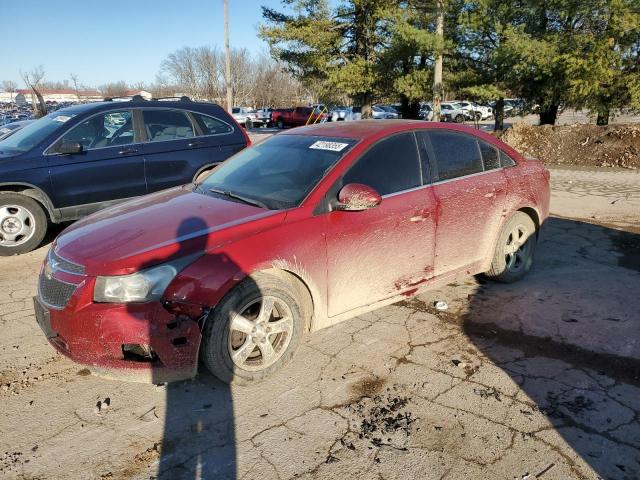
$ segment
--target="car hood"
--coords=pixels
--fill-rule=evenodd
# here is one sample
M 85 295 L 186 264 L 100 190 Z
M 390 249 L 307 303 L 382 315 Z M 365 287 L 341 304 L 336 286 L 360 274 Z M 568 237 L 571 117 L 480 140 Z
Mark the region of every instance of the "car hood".
M 205 251 L 219 245 L 226 240 L 223 231 L 240 224 L 261 220 L 282 213 L 193 192 L 190 186 L 184 186 L 141 197 L 101 211 L 77 222 L 67 229 L 57 238 L 53 247 L 58 255 L 83 266 L 88 275 L 115 275 L 126 274 L 173 259 Z

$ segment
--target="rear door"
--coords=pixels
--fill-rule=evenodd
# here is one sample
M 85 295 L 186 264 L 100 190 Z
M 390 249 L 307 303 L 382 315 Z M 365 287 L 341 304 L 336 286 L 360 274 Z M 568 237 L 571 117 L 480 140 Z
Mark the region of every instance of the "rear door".
M 51 174 L 53 204 L 58 208 L 85 206 L 67 211 L 65 215 L 73 218 L 97 210 L 107 202 L 138 196 L 147 193 L 144 172 L 144 166 L 140 142 L 133 124 L 133 115 L 131 110 L 126 108 L 96 114 L 74 126 L 52 145 L 46 152 Z M 83 152 L 76 154 L 57 154 L 57 148 L 64 142 L 79 142 L 83 147 Z
M 412 292 L 432 276 L 435 235 L 435 214 L 436 202 L 431 186 L 425 185 L 427 172 L 422 169 L 418 153 L 418 146 L 414 133 L 406 132 L 381 140 L 362 155 L 346 173 L 336 189 L 349 183 L 361 183 L 372 187 L 382 195 L 382 201 L 377 207 L 363 211 L 333 211 L 325 214 L 328 263 L 328 311 L 332 316 L 400 294 Z
M 143 146 L 145 174 L 149 192 L 152 192 L 191 182 L 200 171 L 223 161 L 245 145 L 237 144 L 237 135 L 233 135 L 234 126 L 215 116 L 176 108 L 145 108 L 137 111 L 146 141 Z
M 434 178 L 434 193 L 438 202 L 438 218 L 435 253 L 435 274 L 440 275 L 467 268 L 474 269 L 477 263 L 485 261 L 491 249 L 495 231 L 500 224 L 506 189 L 506 180 L 500 167 L 496 149 L 483 141 L 464 133 L 442 130 L 431 130 L 420 135 L 430 153 Z

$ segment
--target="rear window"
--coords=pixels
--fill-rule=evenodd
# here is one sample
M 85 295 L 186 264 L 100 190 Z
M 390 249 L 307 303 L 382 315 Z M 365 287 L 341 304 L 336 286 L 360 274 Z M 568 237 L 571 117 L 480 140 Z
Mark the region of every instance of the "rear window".
M 143 110 L 143 118 L 148 140 L 153 142 L 160 141 L 175 140 L 194 137 L 194 131 L 193 126 L 185 112 L 176 110 L 153 109 L 155 110 Z
M 438 173 L 438 180 L 446 180 L 481 172 L 483 171 L 483 162 L 478 144 L 475 138 L 462 134 L 447 132 L 430 132 L 429 135 L 436 161 Z
M 223 121 L 219 119 L 209 116 L 198 113 L 193 112 L 192 114 L 198 124 L 205 135 L 212 135 L 230 133 L 234 130 L 230 125 Z

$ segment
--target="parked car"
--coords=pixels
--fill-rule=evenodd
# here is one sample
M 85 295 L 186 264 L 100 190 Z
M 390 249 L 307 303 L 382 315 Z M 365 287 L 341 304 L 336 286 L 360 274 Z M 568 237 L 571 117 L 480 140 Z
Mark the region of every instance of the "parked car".
M 433 121 L 434 113 L 431 105 L 429 104 L 424 104 L 419 112 L 419 119 L 427 121 Z
M 193 181 L 249 144 L 248 136 L 222 108 L 214 104 L 185 101 L 133 101 L 129 102 L 107 102 L 79 105 L 56 111 L 26 126 L 0 143 L 0 256 L 24 253 L 36 248 L 45 236 L 48 222 L 58 223 L 73 220 L 126 199 Z
M 446 122 L 450 122 L 463 123 L 467 117 L 466 118 L 466 113 L 459 104 L 451 102 L 443 102 L 441 105 L 440 121 Z
M 252 128 L 254 123 L 258 123 L 258 116 L 256 110 L 246 107 L 232 107 L 232 116 L 237 123 L 247 128 Z
M 493 117 L 493 110 L 489 107 L 479 105 L 473 102 L 465 101 L 456 102 L 465 113 L 466 118 L 469 120 L 485 120 L 489 119 Z
M 377 105 L 392 116 L 388 117 L 390 118 L 397 119 L 402 117 L 397 108 L 393 106 L 389 105 Z
M 361 107 L 338 106 L 331 110 L 329 117 L 330 121 L 356 121 L 362 119 L 362 114 Z
M 372 119 L 398 119 L 398 112 L 393 113 L 385 109 L 379 105 L 372 105 Z
M 327 120 L 328 116 L 322 109 L 315 107 L 294 107 L 296 108 L 284 109 L 275 109 L 272 113 L 272 122 L 280 129 L 287 127 L 296 127 L 309 124 L 320 123 Z
M 255 122 L 258 126 L 273 127 L 272 116 L 273 108 L 263 108 L 265 109 L 260 109 L 256 111 L 256 118 Z
M 532 266 L 538 233 L 549 212 L 549 173 L 539 161 L 525 158 L 493 136 L 464 126 L 414 121 L 365 120 L 358 122 L 333 122 L 286 131 L 241 152 L 212 172 L 202 184 L 183 186 L 149 195 L 95 214 L 72 225 L 54 241 L 42 269 L 35 306 L 36 319 L 56 350 L 101 374 L 157 382 L 187 378 L 196 374 L 199 357 L 210 371 L 225 382 L 247 383 L 261 380 L 288 363 L 305 334 L 408 297 L 424 289 L 480 273 L 505 283 L 522 279 Z
M 0 127 L 0 141 L 4 140 L 21 129 L 33 122 L 35 120 L 24 120 L 8 123 Z

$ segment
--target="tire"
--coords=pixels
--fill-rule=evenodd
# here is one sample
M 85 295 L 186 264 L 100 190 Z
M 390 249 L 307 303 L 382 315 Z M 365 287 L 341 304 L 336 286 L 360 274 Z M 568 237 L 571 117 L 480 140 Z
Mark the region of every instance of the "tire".
M 464 115 L 460 114 L 458 114 L 454 119 L 456 123 L 463 123 L 465 120 Z
M 230 291 L 210 314 L 205 323 L 201 351 L 201 359 L 209 371 L 223 382 L 244 385 L 260 382 L 282 368 L 291 360 L 301 341 L 305 328 L 304 308 L 299 298 L 299 291 L 295 286 L 275 276 L 264 274 L 258 274 L 247 279 Z M 263 306 L 272 302 L 270 321 L 265 321 L 266 317 L 263 313 Z M 269 352 L 269 346 L 274 356 L 271 360 L 265 358 L 265 352 Z M 279 328 L 278 333 L 268 333 L 265 328 Z M 246 333 L 234 328 L 241 328 L 246 329 Z M 232 356 L 232 352 L 236 355 L 236 360 Z
M 503 226 L 498 238 L 489 271 L 484 274 L 489 278 L 504 283 L 513 283 L 524 277 L 532 267 L 537 238 L 536 226 L 530 216 L 522 212 L 516 212 Z M 517 238 L 521 239 L 516 241 L 515 247 L 513 241 Z M 509 252 L 517 247 L 514 253 Z
M 475 112 L 474 117 L 475 117 L 475 121 L 481 121 L 482 119 L 482 113 L 478 112 Z
M 253 123 L 251 119 L 249 118 L 248 117 L 245 121 L 245 129 L 249 129 L 253 127 Z
M 284 129 L 284 123 L 282 119 L 278 119 L 276 123 L 277 128 L 280 129 Z
M 27 196 L 14 192 L 0 193 L 0 256 L 16 255 L 30 252 L 40 245 L 45 236 L 48 226 L 48 221 L 44 210 L 37 201 Z

